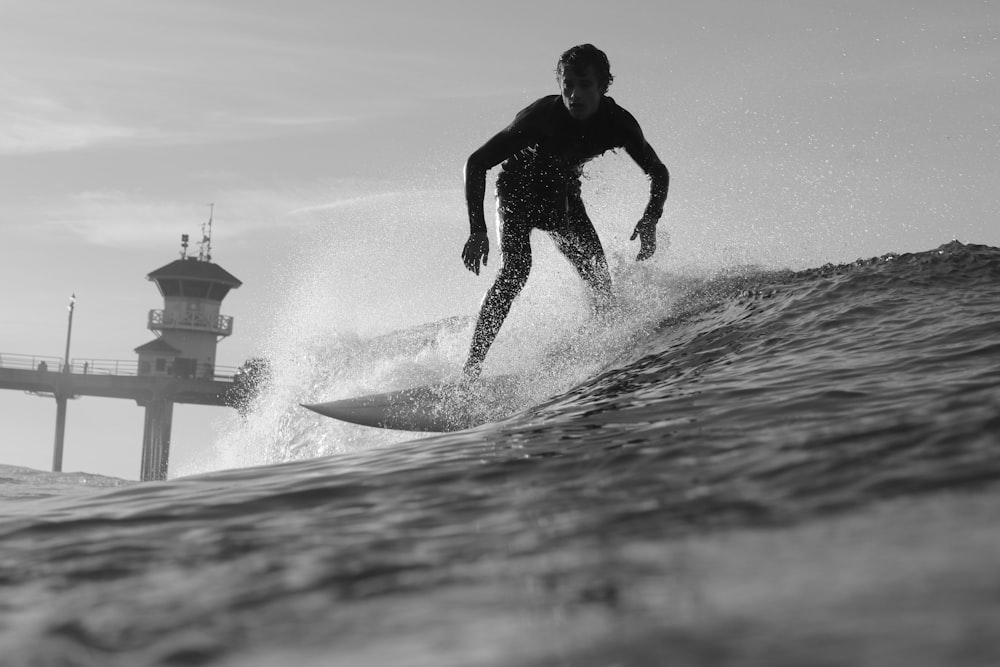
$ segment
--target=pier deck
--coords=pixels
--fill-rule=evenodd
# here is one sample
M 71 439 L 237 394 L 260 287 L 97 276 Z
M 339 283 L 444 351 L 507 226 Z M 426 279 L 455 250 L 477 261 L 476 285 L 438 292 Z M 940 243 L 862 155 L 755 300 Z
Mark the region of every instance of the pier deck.
M 146 408 L 146 423 L 144 427 L 141 480 L 166 480 L 173 404 L 178 403 L 217 406 L 233 406 L 231 393 L 236 386 L 235 378 L 238 368 L 215 367 L 212 378 L 196 378 L 159 375 L 137 375 L 137 362 L 106 360 L 74 360 L 67 365 L 58 357 L 0 353 L 0 389 L 15 390 L 55 398 L 57 404 L 56 437 L 53 460 L 53 471 L 61 471 L 63 435 L 67 400 L 83 396 L 88 396 L 134 400 L 138 405 Z

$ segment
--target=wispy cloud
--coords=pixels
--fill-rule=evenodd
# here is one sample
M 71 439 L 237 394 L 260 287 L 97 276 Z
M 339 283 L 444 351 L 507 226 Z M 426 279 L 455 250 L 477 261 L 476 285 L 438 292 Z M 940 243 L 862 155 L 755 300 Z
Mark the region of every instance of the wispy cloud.
M 180 114 L 166 114 L 133 123 L 38 90 L 32 90 L 8 76 L 0 79 L 0 156 L 72 151 L 92 148 L 111 143 L 150 146 L 189 144 L 208 144 L 306 131 L 313 132 L 325 127 L 349 125 L 386 114 L 386 108 L 373 108 L 345 113 L 289 113 L 278 110 L 274 113 L 247 113 L 238 109 L 195 110 Z
M 182 233 L 189 233 L 194 239 L 210 214 L 208 201 L 201 205 L 190 203 L 151 198 L 140 193 L 107 190 L 81 193 L 37 209 L 22 211 L 13 233 L 38 242 L 69 238 L 88 245 L 127 248 L 148 246 L 164 238 L 171 242 Z M 238 238 L 256 229 L 272 226 L 301 202 L 294 193 L 273 191 L 232 191 L 219 193 L 214 212 L 215 232 L 218 237 L 232 239 Z
M 518 90 L 518 78 L 503 68 L 484 78 L 475 60 L 454 57 L 427 37 L 427 29 L 463 48 L 469 38 L 460 31 L 445 30 L 434 12 L 419 11 L 387 20 L 383 10 L 365 5 L 309 4 L 289 16 L 283 5 L 267 0 L 224 6 L 145 5 L 119 0 L 105 0 L 93 8 L 60 0 L 56 20 L 34 3 L 21 0 L 5 20 L 5 37 L 0 42 L 0 59 L 6 64 L 0 76 L 0 155 L 74 151 L 110 143 L 149 146 L 205 144 L 299 134 L 393 117 L 407 117 L 439 102 L 496 95 L 499 90 Z
M 52 97 L 30 89 L 8 76 L 0 80 L 0 154 L 13 155 L 20 154 L 71 150 L 87 147 L 106 142 L 126 139 L 137 135 L 136 130 L 84 111 L 72 108 Z
M 339 213 L 352 220 L 362 217 L 370 221 L 376 218 L 402 221 L 426 218 L 461 217 L 461 197 L 458 191 L 412 188 L 386 191 L 383 184 L 347 179 L 311 189 L 232 189 L 214 194 L 214 231 L 216 238 L 233 241 L 258 230 L 286 227 L 291 230 L 313 225 L 336 225 Z M 63 197 L 57 201 L 47 201 L 44 206 L 29 201 L 13 210 L 6 206 L 4 217 L 10 220 L 4 227 L 18 238 L 41 243 L 68 239 L 87 245 L 124 248 L 146 247 L 162 242 L 173 243 L 182 232 L 196 238 L 209 215 L 209 201 L 201 204 L 154 197 L 139 191 L 95 190 Z

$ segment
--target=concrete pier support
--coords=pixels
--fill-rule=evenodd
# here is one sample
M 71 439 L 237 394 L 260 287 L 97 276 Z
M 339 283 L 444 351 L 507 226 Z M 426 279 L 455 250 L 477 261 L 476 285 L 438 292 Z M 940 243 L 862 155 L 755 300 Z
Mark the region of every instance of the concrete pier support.
M 0 358 L 0 390 L 14 390 L 55 398 L 57 407 L 52 466 L 53 472 L 62 472 L 68 401 L 83 396 L 128 399 L 145 409 L 145 419 L 139 480 L 162 480 L 167 478 L 171 439 L 171 431 L 174 403 L 213 406 L 245 407 L 253 389 L 242 380 L 238 384 L 235 378 L 240 372 L 227 379 L 204 379 L 108 372 L 103 367 L 99 373 L 93 372 L 94 365 L 90 366 L 91 373 L 53 372 L 39 366 L 38 361 L 31 357 L 21 363 L 23 367 L 11 367 L 11 360 L 17 355 L 3 354 Z M 88 470 L 90 464 L 82 463 L 84 470 Z M 7 415 L 0 415 L 1 424 Z
M 173 408 L 174 402 L 167 399 L 155 398 L 145 405 L 145 418 L 140 479 L 144 481 L 161 481 L 167 478 Z
M 55 395 L 57 406 L 52 468 L 53 472 L 62 472 L 62 467 L 67 406 L 67 396 L 59 394 Z

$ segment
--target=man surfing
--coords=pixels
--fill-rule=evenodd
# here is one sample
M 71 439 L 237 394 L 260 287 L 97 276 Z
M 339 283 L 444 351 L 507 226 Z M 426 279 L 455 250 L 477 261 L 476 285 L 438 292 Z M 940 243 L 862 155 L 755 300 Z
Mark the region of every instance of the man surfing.
M 496 182 L 501 267 L 481 306 L 464 372 L 468 378 L 478 377 L 484 360 L 515 299 L 527 281 L 532 259 L 529 237 L 533 228 L 547 232 L 589 288 L 599 309 L 612 299 L 611 279 L 604 251 L 582 201 L 580 180 L 584 163 L 610 149 L 623 148 L 650 179 L 650 198 L 629 240 L 641 240 L 637 261 L 650 258 L 656 250 L 656 226 L 662 214 L 669 185 L 669 172 L 646 140 L 636 119 L 606 94 L 613 79 L 606 54 L 589 43 L 571 48 L 561 55 L 556 72 L 561 94 L 545 96 L 519 112 L 511 124 L 486 142 L 469 157 L 465 166 L 465 191 L 471 234 L 461 253 L 466 268 L 477 274 L 488 259 L 489 243 L 483 208 L 488 170 L 503 162 Z

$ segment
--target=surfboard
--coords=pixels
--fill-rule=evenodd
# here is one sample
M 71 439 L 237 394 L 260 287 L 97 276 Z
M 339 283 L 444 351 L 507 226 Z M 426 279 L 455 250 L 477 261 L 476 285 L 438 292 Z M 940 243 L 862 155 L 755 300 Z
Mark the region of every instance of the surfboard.
M 325 416 L 360 425 L 389 429 L 426 432 L 446 432 L 466 429 L 508 416 L 514 411 L 513 399 L 517 383 L 516 376 L 503 375 L 460 383 L 440 383 L 381 393 L 311 404 L 301 404 L 306 408 Z

